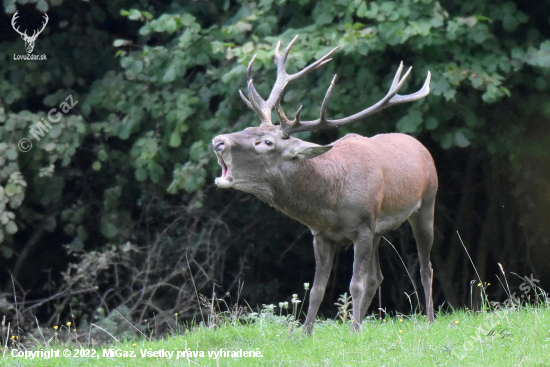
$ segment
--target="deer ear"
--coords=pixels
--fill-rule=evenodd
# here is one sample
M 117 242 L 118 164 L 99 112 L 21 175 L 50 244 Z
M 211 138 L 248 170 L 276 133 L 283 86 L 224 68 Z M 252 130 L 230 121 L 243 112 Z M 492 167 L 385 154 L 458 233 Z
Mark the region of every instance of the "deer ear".
M 287 155 L 291 158 L 310 159 L 314 158 L 329 151 L 333 146 L 329 145 L 323 146 L 319 145 L 298 140 L 293 146 L 289 148 L 289 151 Z

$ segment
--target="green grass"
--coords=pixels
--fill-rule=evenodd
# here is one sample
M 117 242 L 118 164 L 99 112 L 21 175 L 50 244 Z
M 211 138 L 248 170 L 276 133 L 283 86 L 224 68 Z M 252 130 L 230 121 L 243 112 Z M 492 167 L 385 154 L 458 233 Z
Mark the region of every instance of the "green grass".
M 113 357 L 103 357 L 103 348 L 96 349 L 96 358 L 59 358 L 27 360 L 10 356 L 11 351 L 7 350 L 4 358 L 0 358 L 0 366 L 244 366 L 542 366 L 550 366 L 550 307 L 521 307 L 520 311 L 502 310 L 490 313 L 477 313 L 469 311 L 459 311 L 446 315 L 440 313 L 433 324 L 429 324 L 423 316 L 406 316 L 385 319 L 387 321 L 365 320 L 362 333 L 351 332 L 349 323 L 330 321 L 317 322 L 312 337 L 303 336 L 300 328 L 286 318 L 266 313 L 256 317 L 255 322 L 244 325 L 227 325 L 214 328 L 197 327 L 193 331 L 156 341 L 137 340 L 111 344 L 109 348 L 137 354 L 135 358 Z M 229 357 L 209 358 L 208 351 L 256 351 L 261 352 L 262 358 Z M 153 352 L 163 350 L 175 353 L 172 358 L 154 357 L 141 357 L 141 349 Z M 176 358 L 176 351 L 204 352 L 205 357 Z M 61 351 L 67 346 L 59 345 L 52 348 Z M 75 354 L 73 346 L 70 351 Z

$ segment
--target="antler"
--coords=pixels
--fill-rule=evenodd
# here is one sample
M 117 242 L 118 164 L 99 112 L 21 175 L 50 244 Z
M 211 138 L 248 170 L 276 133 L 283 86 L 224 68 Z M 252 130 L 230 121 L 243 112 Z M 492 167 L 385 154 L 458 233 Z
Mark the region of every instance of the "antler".
M 28 37 L 25 30 L 25 33 L 19 31 L 19 27 L 16 28 L 15 22 L 16 20 L 19 16 L 17 15 L 18 13 L 18 11 L 16 11 L 13 16 L 12 19 L 11 23 L 14 30 L 22 36 L 24 36 Z
M 16 11 L 13 16 L 12 19 L 11 23 L 14 30 L 22 36 L 26 38 L 32 39 L 37 37 L 45 28 L 49 20 L 49 18 L 46 13 L 45 15 L 44 13 L 45 21 L 46 22 L 43 22 L 42 28 L 40 31 L 34 30 L 33 34 L 32 36 L 28 36 L 25 29 L 25 32 L 23 32 L 19 31 L 19 27 L 16 28 L 16 26 L 15 22 L 18 17 L 18 11 Z
M 43 22 L 42 29 L 39 31 L 34 30 L 33 36 L 30 37 L 33 38 L 34 38 L 38 36 L 45 28 L 49 20 L 49 18 L 45 12 L 44 16 L 45 18 L 45 22 Z
M 429 87 L 431 76 L 429 71 L 425 82 L 422 88 L 415 93 L 407 95 L 401 95 L 397 94 L 400 89 L 409 75 L 412 68 L 411 66 L 402 78 L 400 78 L 403 67 L 403 62 L 401 62 L 388 93 L 380 101 L 368 108 L 355 114 L 345 118 L 334 120 L 328 120 L 326 117 L 326 110 L 337 76 L 335 75 L 331 82 L 321 106 L 320 119 L 309 121 L 300 121 L 300 114 L 303 104 L 297 111 L 294 120 L 290 121 L 286 116 L 280 105 L 280 97 L 276 103 L 276 109 L 280 122 L 283 133 L 283 137 L 287 137 L 291 134 L 304 131 L 311 131 L 331 128 L 335 128 L 355 122 L 389 107 L 397 104 L 415 101 L 429 94 Z
M 339 47 L 336 47 L 324 56 L 312 64 L 297 73 L 290 75 L 286 73 L 286 61 L 291 48 L 298 37 L 297 34 L 281 55 L 280 51 L 281 41 L 278 42 L 275 51 L 275 60 L 277 67 L 277 77 L 273 88 L 267 100 L 262 98 L 254 87 L 252 76 L 252 66 L 256 56 L 255 54 L 247 67 L 248 100 L 240 90 L 239 92 L 241 97 L 247 106 L 255 112 L 259 117 L 263 124 L 272 124 L 271 119 L 271 111 L 273 107 L 279 105 L 284 89 L 289 82 L 295 80 L 324 65 L 332 60 L 329 56 L 333 54 Z

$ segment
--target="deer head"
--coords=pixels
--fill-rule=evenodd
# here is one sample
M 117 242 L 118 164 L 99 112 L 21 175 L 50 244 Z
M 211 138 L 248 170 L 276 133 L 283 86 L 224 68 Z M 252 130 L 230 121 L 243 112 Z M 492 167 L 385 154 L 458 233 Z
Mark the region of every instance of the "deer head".
M 30 36 L 27 35 L 27 29 L 23 32 L 19 31 L 19 27 L 16 27 L 15 23 L 18 16 L 18 10 L 13 15 L 11 23 L 13 28 L 16 32 L 20 34 L 25 43 L 25 46 L 27 53 L 32 53 L 37 38 L 42 32 L 45 28 L 47 24 L 49 19 L 47 15 L 48 14 L 44 14 L 45 21 L 44 21 L 40 30 L 34 30 L 33 34 Z

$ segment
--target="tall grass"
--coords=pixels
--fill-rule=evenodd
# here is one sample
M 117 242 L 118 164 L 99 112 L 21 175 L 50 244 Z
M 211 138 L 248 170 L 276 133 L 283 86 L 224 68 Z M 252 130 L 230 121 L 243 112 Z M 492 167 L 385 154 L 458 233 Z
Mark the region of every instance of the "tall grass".
M 311 337 L 304 336 L 292 315 L 280 316 L 268 307 L 237 322 L 227 319 L 225 323 L 210 328 L 203 323 L 194 326 L 182 333 L 175 333 L 161 340 L 152 341 L 142 338 L 96 347 L 94 358 L 60 358 L 26 360 L 21 357 L 11 357 L 11 349 L 0 362 L 0 366 L 54 366 L 63 365 L 86 366 L 182 366 L 413 366 L 550 366 L 550 308 L 542 304 L 538 306 L 524 305 L 517 308 L 505 308 L 489 313 L 460 310 L 450 313 L 440 312 L 434 323 L 428 323 L 424 317 L 417 314 L 386 317 L 382 322 L 376 318 L 367 319 L 361 333 L 350 331 L 351 322 L 324 320 L 318 322 Z M 47 345 L 30 343 L 12 347 L 18 350 L 62 350 L 69 347 L 74 355 L 74 349 L 89 350 L 84 346 L 51 343 Z M 227 351 L 252 351 L 261 353 L 261 357 L 255 357 L 208 356 L 208 352 Z M 174 352 L 170 359 L 166 354 L 155 357 L 140 357 L 143 351 Z M 121 356 L 124 352 L 136 354 L 135 358 Z M 109 357 L 109 348 L 114 354 L 117 349 L 120 356 Z

